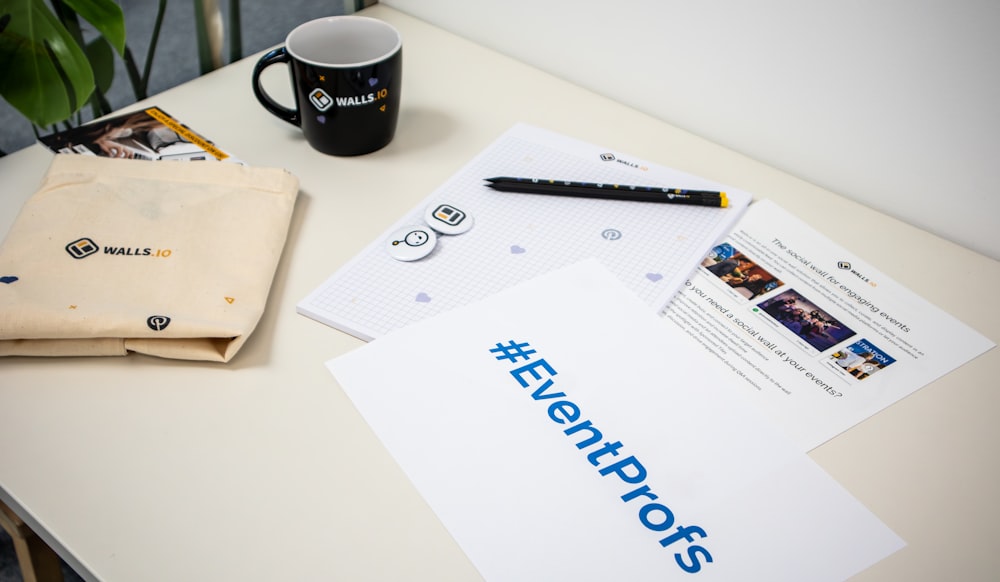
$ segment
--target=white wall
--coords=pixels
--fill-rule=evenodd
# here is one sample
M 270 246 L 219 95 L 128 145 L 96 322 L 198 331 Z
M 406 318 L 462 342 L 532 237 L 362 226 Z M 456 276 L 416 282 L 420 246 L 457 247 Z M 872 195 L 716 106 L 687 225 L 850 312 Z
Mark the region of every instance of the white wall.
M 385 4 L 404 11 L 802 178 L 1000 260 L 1000 197 L 996 191 L 1000 176 L 1000 32 L 1000 0 L 762 0 L 747 2 L 740 0 L 380 0 Z

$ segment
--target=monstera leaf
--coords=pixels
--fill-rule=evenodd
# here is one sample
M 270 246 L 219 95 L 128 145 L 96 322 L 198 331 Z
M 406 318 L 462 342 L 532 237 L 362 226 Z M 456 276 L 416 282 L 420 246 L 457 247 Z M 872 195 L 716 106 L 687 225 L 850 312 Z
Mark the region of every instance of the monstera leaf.
M 50 9 L 43 0 L 0 0 L 0 95 L 35 125 L 46 126 L 67 119 L 85 104 L 95 87 L 94 73 L 86 54 L 79 43 Z M 125 31 L 123 15 L 119 6 L 112 0 L 57 0 L 56 4 L 65 10 L 67 8 L 89 22 L 120 55 L 125 51 Z

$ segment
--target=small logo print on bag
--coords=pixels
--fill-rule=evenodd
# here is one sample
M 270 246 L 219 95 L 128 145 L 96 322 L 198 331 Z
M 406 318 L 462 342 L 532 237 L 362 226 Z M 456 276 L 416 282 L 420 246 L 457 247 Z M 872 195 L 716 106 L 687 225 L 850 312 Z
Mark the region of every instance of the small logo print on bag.
M 153 315 L 148 318 L 146 322 L 149 328 L 154 331 L 163 331 L 170 324 L 171 320 L 169 317 L 161 315 Z
M 64 248 L 74 259 L 81 259 L 91 255 L 97 253 L 99 249 L 98 245 L 90 238 L 84 237 L 70 243 Z

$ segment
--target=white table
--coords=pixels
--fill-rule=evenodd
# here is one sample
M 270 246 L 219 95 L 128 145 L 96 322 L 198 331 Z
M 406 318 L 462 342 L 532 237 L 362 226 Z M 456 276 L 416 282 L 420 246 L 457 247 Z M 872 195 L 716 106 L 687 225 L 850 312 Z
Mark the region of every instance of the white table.
M 312 151 L 295 129 L 262 110 L 250 92 L 252 57 L 135 105 L 157 105 L 252 165 L 285 167 L 301 178 L 301 194 L 265 315 L 244 349 L 228 366 L 147 358 L 0 359 L 0 496 L 85 577 L 106 580 L 476 580 L 480 576 L 324 368 L 323 361 L 360 345 L 360 341 L 296 314 L 294 304 L 512 124 L 520 120 L 742 188 L 774 200 L 891 276 L 998 342 L 1000 313 L 992 304 L 1000 279 L 999 263 L 877 213 L 824 190 L 388 8 L 377 5 L 364 12 L 398 26 L 404 38 L 403 108 L 396 140 L 382 151 L 358 158 L 332 158 Z M 862 581 L 988 580 L 1000 570 L 1000 553 L 993 548 L 1000 516 L 1000 429 L 999 352 L 995 349 L 813 451 L 810 455 L 909 543 L 908 547 L 856 577 Z M 36 189 L 52 155 L 35 145 L 0 160 L 0 233 L 6 233 L 23 201 Z M 276 94 L 292 99 L 283 71 L 273 66 L 266 80 Z M 825 216 L 851 216 L 852 235 Z

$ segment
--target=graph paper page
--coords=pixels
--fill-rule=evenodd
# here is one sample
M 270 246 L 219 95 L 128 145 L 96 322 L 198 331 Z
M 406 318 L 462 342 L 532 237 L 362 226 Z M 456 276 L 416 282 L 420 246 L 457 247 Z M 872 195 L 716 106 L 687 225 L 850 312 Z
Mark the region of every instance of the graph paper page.
M 406 325 L 487 296 L 525 280 L 591 257 L 598 259 L 656 312 L 662 310 L 713 245 L 732 228 L 752 199 L 751 194 L 530 125 L 519 124 L 512 127 L 296 305 L 298 312 L 367 341 Z M 726 191 L 730 203 L 727 208 L 658 203 L 591 199 L 498 192 L 488 188 L 483 180 L 497 175 L 617 184 L 630 184 Z M 462 211 L 475 226 L 461 234 L 439 236 L 431 254 L 416 261 L 399 261 L 387 251 L 395 234 L 409 225 L 427 227 L 425 211 L 443 204 Z

